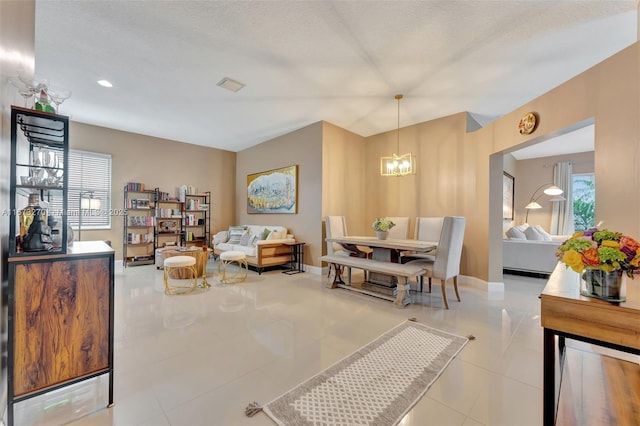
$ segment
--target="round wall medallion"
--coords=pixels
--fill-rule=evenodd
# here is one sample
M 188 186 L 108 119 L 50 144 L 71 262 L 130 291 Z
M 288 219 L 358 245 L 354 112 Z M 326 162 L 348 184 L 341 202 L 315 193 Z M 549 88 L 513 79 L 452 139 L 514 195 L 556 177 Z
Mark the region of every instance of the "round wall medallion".
M 537 118 L 534 112 L 529 112 L 523 116 L 518 125 L 519 131 L 523 135 L 532 133 L 535 129 L 537 124 Z

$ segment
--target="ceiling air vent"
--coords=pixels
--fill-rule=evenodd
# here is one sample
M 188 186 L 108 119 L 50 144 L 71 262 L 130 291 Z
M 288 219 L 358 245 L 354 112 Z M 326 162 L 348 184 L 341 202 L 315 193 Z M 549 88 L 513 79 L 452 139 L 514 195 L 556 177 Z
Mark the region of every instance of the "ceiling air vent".
M 244 84 L 230 78 L 226 77 L 225 77 L 217 83 L 217 85 L 228 90 L 233 92 L 237 92 L 245 86 Z

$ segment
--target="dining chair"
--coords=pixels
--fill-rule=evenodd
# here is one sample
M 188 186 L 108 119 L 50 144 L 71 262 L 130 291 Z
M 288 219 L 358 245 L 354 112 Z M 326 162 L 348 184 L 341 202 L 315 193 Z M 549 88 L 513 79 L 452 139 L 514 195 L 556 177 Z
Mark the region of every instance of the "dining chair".
M 348 236 L 345 216 L 326 216 L 325 219 L 326 238 Z M 327 255 L 338 255 L 358 257 L 362 257 L 364 258 L 369 257 L 370 253 L 366 249 L 362 249 L 357 247 L 353 250 L 348 250 L 338 243 L 331 242 L 327 242 Z M 347 266 L 348 283 L 351 283 L 351 268 Z M 329 268 L 328 277 L 330 274 L 331 268 L 331 264 L 329 264 Z M 364 271 L 365 277 L 366 279 L 366 271 Z
M 444 217 L 416 217 L 416 222 L 414 235 L 414 239 L 424 241 L 432 242 L 438 245 L 443 226 Z M 407 252 L 402 253 L 401 258 L 401 263 L 406 263 L 412 260 L 422 259 L 432 261 L 434 261 L 437 248 L 427 253 Z
M 457 280 L 460 270 L 461 255 L 463 246 L 464 234 L 466 219 L 462 217 L 447 216 L 443 218 L 443 224 L 435 257 L 433 261 L 425 259 L 418 259 L 407 262 L 409 264 L 418 265 L 424 268 L 427 272 L 420 276 L 420 285 L 422 289 L 424 277 L 436 279 L 441 282 L 441 287 L 444 304 L 446 309 L 449 309 L 446 294 L 446 282 L 452 278 L 457 299 L 461 301 L 458 289 Z M 429 282 L 429 291 L 431 291 L 431 279 Z
M 396 225 L 389 230 L 388 237 L 394 239 L 409 239 L 409 217 L 386 217 L 390 220 Z

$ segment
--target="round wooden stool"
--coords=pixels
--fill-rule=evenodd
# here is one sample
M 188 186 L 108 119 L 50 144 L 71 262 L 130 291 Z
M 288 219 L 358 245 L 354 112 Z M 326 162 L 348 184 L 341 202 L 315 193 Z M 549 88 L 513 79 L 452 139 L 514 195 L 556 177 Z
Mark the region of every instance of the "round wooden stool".
M 189 256 L 175 256 L 164 259 L 164 278 L 165 294 L 172 295 L 183 294 L 188 293 L 194 290 L 197 284 L 197 279 L 198 273 L 195 266 L 196 264 L 196 258 Z M 169 276 L 172 270 L 181 271 L 179 272 L 185 271 L 187 273 L 186 284 L 184 280 L 172 280 L 171 285 L 169 282 Z
M 218 264 L 218 275 L 221 283 L 235 283 L 244 281 L 246 279 L 248 272 L 248 266 L 245 253 L 238 251 L 225 251 L 219 255 L 220 260 Z M 227 270 L 227 265 L 237 263 L 238 269 L 235 273 L 228 275 Z

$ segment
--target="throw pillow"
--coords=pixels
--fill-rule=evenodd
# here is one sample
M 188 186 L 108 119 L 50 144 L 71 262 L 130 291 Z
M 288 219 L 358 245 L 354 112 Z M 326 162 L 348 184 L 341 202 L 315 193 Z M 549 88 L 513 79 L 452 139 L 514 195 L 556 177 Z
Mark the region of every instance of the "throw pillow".
M 245 231 L 242 235 L 239 244 L 243 246 L 248 246 L 250 241 L 251 235 L 248 231 Z
M 243 226 L 230 226 L 228 232 L 229 236 L 228 243 L 231 244 L 239 244 L 242 236 L 243 235 L 245 231 L 245 227 Z
M 509 228 L 506 232 L 506 236 L 509 238 L 514 239 L 527 239 L 527 238 L 524 232 L 519 228 L 514 226 L 514 227 Z
M 536 225 L 535 228 L 538 233 L 542 236 L 544 241 L 552 241 L 552 238 L 550 234 L 546 232 L 546 230 L 539 225 Z
M 281 237 L 280 232 L 275 230 L 272 230 L 269 235 L 266 239 L 269 240 L 273 240 L 280 239 Z
M 258 237 L 257 235 L 251 234 L 248 244 L 248 246 L 253 247 L 254 247 L 257 245 Z
M 228 241 L 228 231 L 221 231 L 214 235 L 213 240 L 213 244 L 214 246 L 221 243 L 224 243 Z
M 267 228 L 265 228 L 261 234 L 260 237 L 261 240 L 266 240 L 269 235 L 272 232 Z
M 544 239 L 542 235 L 538 232 L 536 228 L 532 226 L 529 226 L 524 232 L 525 235 L 527 240 L 534 240 L 541 241 Z

